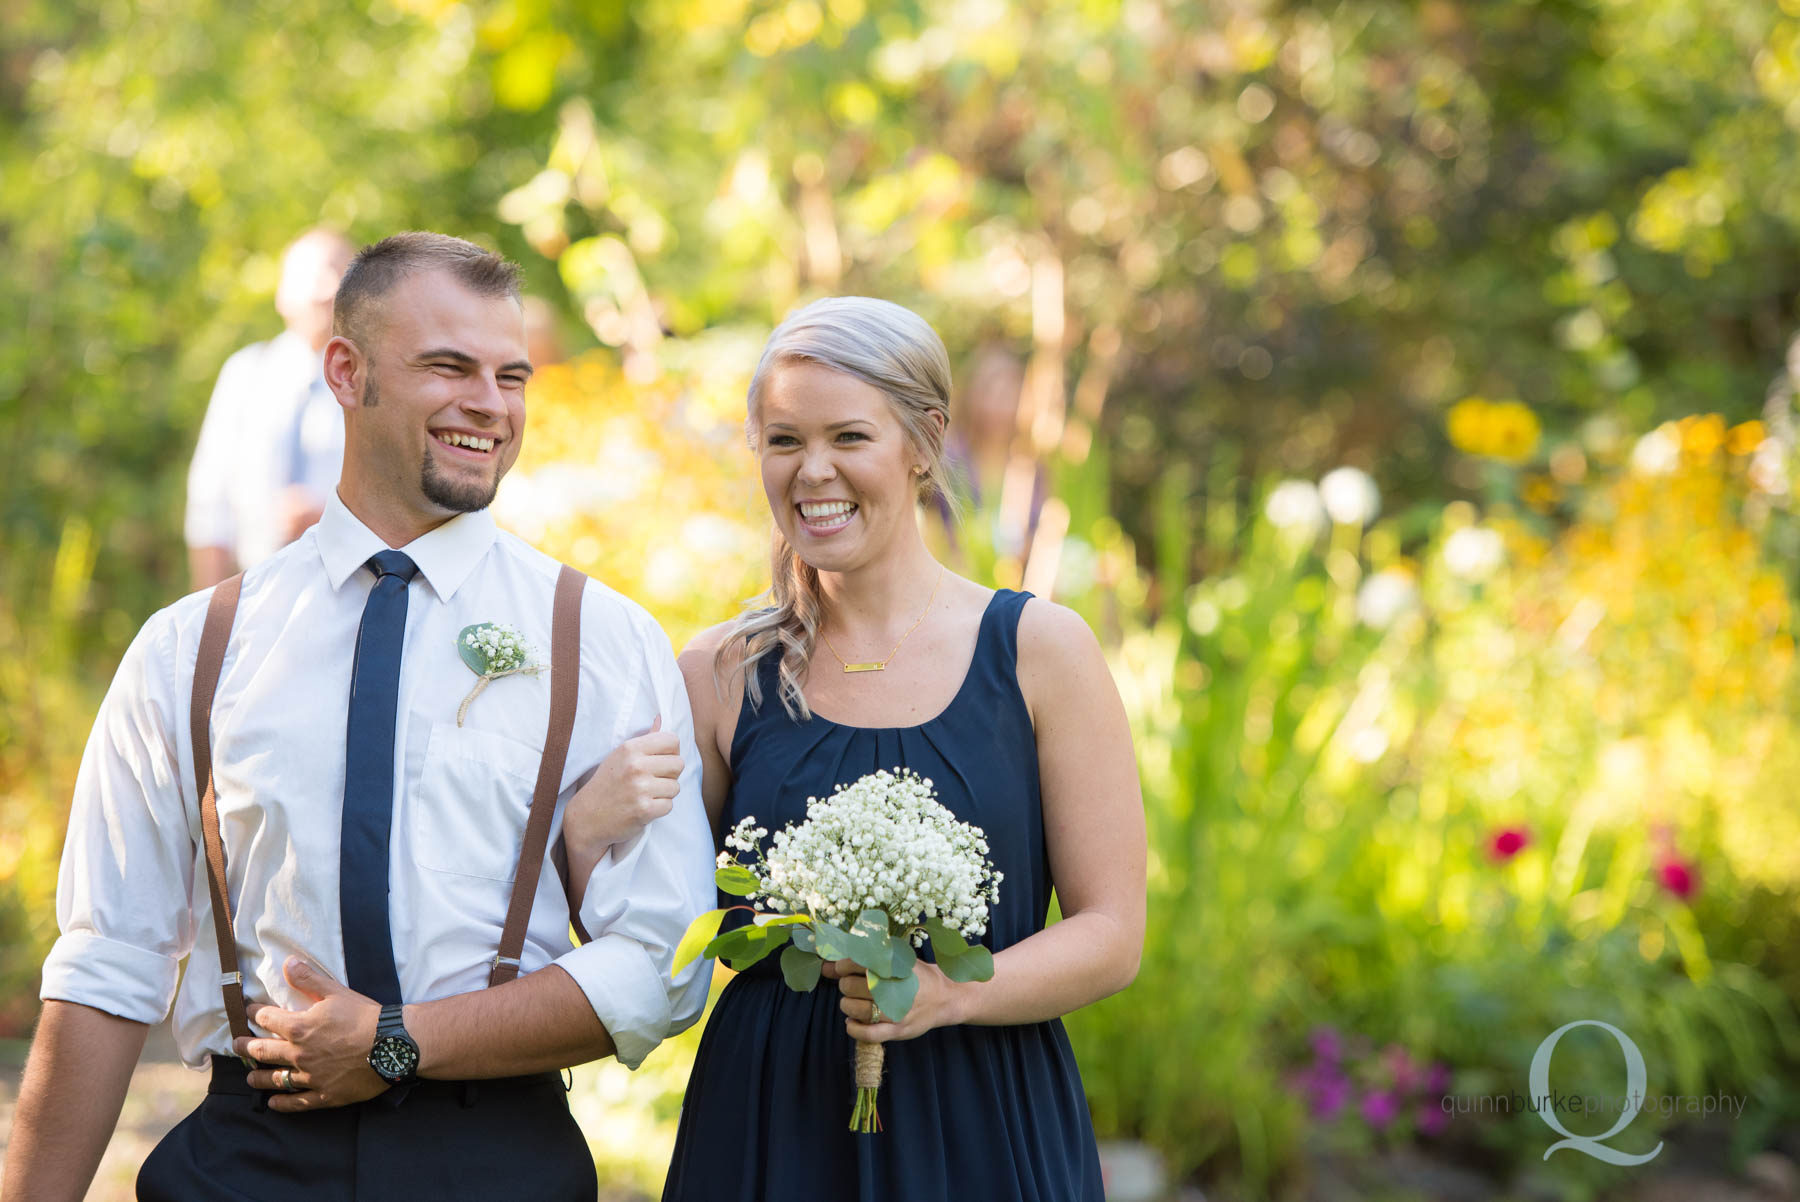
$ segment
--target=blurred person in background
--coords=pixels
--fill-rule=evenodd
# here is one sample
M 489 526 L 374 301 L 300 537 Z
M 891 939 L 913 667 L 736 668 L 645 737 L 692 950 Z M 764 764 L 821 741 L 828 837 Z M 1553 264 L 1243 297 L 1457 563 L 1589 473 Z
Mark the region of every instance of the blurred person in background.
M 343 458 L 343 420 L 322 375 L 322 352 L 331 335 L 334 295 L 355 250 L 341 232 L 320 228 L 302 234 L 284 251 L 275 304 L 286 329 L 274 338 L 239 350 L 224 364 L 211 398 L 189 473 L 184 529 L 194 589 L 206 588 L 265 559 L 315 523 L 338 480 Z

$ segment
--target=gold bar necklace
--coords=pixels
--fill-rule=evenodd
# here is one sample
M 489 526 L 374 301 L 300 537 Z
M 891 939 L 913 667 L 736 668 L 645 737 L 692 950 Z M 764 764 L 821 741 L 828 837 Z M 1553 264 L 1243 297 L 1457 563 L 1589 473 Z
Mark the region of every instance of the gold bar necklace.
M 841 665 L 844 673 L 876 672 L 884 670 L 888 663 L 892 660 L 911 633 L 918 628 L 928 614 L 946 570 L 941 564 L 939 576 L 934 584 L 926 606 L 918 618 L 895 645 L 886 658 L 880 661 L 852 663 L 847 662 L 838 654 L 821 630 L 821 637 L 828 649 Z

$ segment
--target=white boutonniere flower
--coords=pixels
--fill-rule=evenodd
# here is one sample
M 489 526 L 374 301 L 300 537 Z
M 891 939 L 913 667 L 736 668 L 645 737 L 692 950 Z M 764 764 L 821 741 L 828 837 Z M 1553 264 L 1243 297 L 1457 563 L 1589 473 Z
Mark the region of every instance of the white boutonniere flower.
M 480 623 L 464 627 L 457 636 L 457 648 L 460 658 L 478 677 L 475 686 L 459 705 L 456 725 L 462 726 L 469 707 L 491 681 L 507 676 L 542 672 L 545 666 L 517 629 L 503 624 Z

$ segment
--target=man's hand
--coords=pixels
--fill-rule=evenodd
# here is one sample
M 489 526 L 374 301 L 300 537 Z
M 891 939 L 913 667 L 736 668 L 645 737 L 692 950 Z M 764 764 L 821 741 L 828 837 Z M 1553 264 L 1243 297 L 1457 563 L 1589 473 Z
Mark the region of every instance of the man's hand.
M 278 1092 L 269 1101 L 270 1109 L 286 1113 L 346 1106 L 377 1096 L 390 1086 L 368 1063 L 381 1008 L 377 1002 L 348 988 L 314 965 L 295 955 L 284 962 L 284 974 L 289 984 L 314 1003 L 303 1010 L 291 1011 L 268 1005 L 253 1007 L 248 1017 L 275 1037 L 237 1040 L 235 1049 L 263 1065 L 248 1075 L 248 1083 L 258 1090 L 279 1090 L 284 1083 L 294 1092 Z M 277 1071 L 287 1070 L 285 1081 L 277 1081 Z
M 676 733 L 661 731 L 659 715 L 648 732 L 623 742 L 603 762 L 570 801 L 565 811 L 563 831 L 573 865 L 591 868 L 612 844 L 628 839 L 650 822 L 670 812 L 684 765 Z M 577 878 L 585 883 L 587 872 L 576 872 Z

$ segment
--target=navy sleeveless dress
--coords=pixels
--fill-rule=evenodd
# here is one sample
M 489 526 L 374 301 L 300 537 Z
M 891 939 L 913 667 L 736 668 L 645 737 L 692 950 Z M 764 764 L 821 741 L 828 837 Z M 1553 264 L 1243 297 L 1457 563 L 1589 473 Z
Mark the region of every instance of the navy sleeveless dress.
M 823 980 L 807 995 L 789 989 L 773 955 L 728 983 L 706 1024 L 682 1112 L 664 1202 L 1101 1202 L 1103 1195 L 1095 1141 L 1077 1067 L 1061 1020 L 1015 1026 L 952 1026 L 888 1045 L 879 1102 L 883 1131 L 865 1136 L 847 1130 L 854 1098 L 852 1048 L 835 981 Z M 993 862 L 1004 875 L 984 943 L 996 952 L 1043 929 L 1052 889 L 1046 857 L 1034 732 L 1016 676 L 1017 626 L 1028 594 L 1003 590 L 992 596 L 981 620 L 973 661 L 959 691 L 941 715 L 905 729 L 851 727 L 818 717 L 796 724 L 780 703 L 774 659 L 760 661 L 763 705 L 742 707 L 729 758 L 735 779 L 726 803 L 726 827 L 751 814 L 772 831 L 804 819 L 806 803 L 875 770 L 906 767 L 933 781 L 940 801 L 960 818 L 984 828 Z

